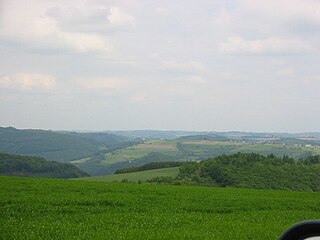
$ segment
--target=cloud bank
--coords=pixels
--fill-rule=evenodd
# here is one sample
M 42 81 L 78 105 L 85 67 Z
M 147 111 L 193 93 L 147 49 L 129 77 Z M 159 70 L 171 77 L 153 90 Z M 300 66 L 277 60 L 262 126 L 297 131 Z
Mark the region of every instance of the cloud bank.
M 63 129 L 147 129 L 227 130 L 266 131 L 319 131 L 320 57 L 320 2 L 315 0 L 274 0 L 190 1 L 168 1 L 152 2 L 145 0 L 140 1 L 90 0 L 27 0 L 5 0 L 0 2 L 0 103 L 1 125 L 12 125 L 17 127 Z

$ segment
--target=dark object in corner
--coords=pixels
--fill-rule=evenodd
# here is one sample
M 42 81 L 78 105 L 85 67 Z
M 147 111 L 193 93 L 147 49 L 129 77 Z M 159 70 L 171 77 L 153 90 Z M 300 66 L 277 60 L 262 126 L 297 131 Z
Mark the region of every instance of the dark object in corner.
M 279 239 L 280 240 L 301 240 L 308 239 L 308 238 L 320 236 L 320 221 L 318 220 L 307 220 L 309 221 L 304 221 L 296 224 L 291 227 L 285 231 Z

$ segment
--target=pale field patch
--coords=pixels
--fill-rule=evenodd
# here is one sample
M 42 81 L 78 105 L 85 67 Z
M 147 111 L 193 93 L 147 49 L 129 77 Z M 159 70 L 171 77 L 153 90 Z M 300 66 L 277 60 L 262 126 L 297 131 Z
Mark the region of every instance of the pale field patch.
M 186 141 L 182 142 L 182 144 L 199 145 L 240 145 L 243 143 L 232 142 L 216 141 L 200 140 L 198 141 Z
M 89 158 L 91 157 L 86 157 L 88 158 L 85 158 L 69 161 L 74 164 L 80 163 L 83 163 L 91 159 Z
M 136 146 L 135 147 L 135 148 L 140 149 L 146 149 L 163 150 L 176 150 L 176 145 L 174 144 L 169 144 L 155 143 L 157 144 L 149 143 L 142 143 L 144 144 L 140 144 Z

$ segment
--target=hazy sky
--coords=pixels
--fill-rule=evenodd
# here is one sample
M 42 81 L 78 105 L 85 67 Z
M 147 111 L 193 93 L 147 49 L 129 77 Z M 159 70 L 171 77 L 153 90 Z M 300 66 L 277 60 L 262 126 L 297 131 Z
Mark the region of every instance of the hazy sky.
M 232 130 L 259 131 L 320 131 L 320 0 L 220 0 L 184 0 L 178 1 L 127 0 L 123 1 L 95 0 L 80 1 L 72 0 L 0 0 L 0 125 L 24 128 L 105 130 L 112 129 L 166 129 L 227 131 Z

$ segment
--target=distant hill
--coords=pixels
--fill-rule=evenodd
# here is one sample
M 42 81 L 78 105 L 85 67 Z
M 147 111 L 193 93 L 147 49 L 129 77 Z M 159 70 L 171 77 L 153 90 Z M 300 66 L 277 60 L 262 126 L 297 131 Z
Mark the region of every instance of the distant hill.
M 6 128 L 0 128 L 0 152 L 5 152 L 9 153 L 44 157 L 49 160 L 53 160 L 63 162 L 67 162 L 74 159 L 77 159 L 93 155 L 100 151 L 102 149 L 106 149 L 111 148 L 124 142 L 129 141 L 126 137 L 116 135 L 108 133 L 86 133 L 64 132 L 58 132 L 43 130 L 21 130 L 11 127 Z
M 187 131 L 172 131 L 152 130 L 129 130 L 127 131 L 109 131 L 110 133 L 114 133 L 114 134 L 132 138 L 154 139 L 166 139 L 170 140 L 178 138 L 182 136 L 189 135 L 197 135 L 201 133 L 207 133 L 207 132 Z
M 200 134 L 198 135 L 193 135 L 183 136 L 176 139 L 179 140 L 201 140 L 218 141 L 225 141 L 229 139 L 225 137 L 218 134 Z
M 10 154 L 0 153 L 0 175 L 13 176 L 30 177 L 53 178 L 75 178 L 89 176 L 89 175 L 75 166 L 70 164 L 56 162 L 52 161 L 48 161 L 41 157 L 23 156 Z
M 107 132 L 131 138 L 157 139 L 165 139 L 170 140 L 180 138 L 184 138 L 190 136 L 195 136 L 199 138 L 201 136 L 205 136 L 209 137 L 209 135 L 213 136 L 226 139 L 241 140 L 253 139 L 262 138 L 305 138 L 307 137 L 320 138 L 320 132 L 291 133 L 267 132 L 253 132 L 231 131 L 226 132 L 206 131 L 182 131 L 168 130 L 164 131 L 160 130 L 128 130 L 126 131 L 107 131 Z
M 86 133 L 78 132 L 63 132 L 66 134 L 83 139 L 90 140 L 91 142 L 92 143 L 96 145 L 101 145 L 111 147 L 118 146 L 120 143 L 127 142 L 130 140 L 126 137 L 117 135 L 111 133 L 103 132 L 84 132 Z
M 320 140 L 315 133 L 307 133 L 297 134 L 296 138 L 291 134 L 236 132 L 223 132 L 167 131 L 147 130 L 100 132 L 71 132 L 65 131 L 31 130 L 29 129 L 21 130 L 10 127 L 8 128 L 0 128 L 0 152 L 15 154 L 44 157 L 46 159 L 61 162 L 70 162 L 91 175 L 100 175 L 113 174 L 118 168 L 125 168 L 138 167 L 144 164 L 153 162 L 174 161 L 198 161 L 203 160 L 223 154 L 233 154 L 238 152 L 249 153 L 253 152 L 266 155 L 273 154 L 279 157 L 287 155 L 296 159 L 303 159 L 309 156 L 320 154 Z M 159 140 L 161 139 L 173 139 L 171 140 Z
M 281 138 L 280 140 L 272 141 L 274 143 L 282 143 L 294 145 L 313 145 L 320 146 L 320 139 L 316 138 Z

